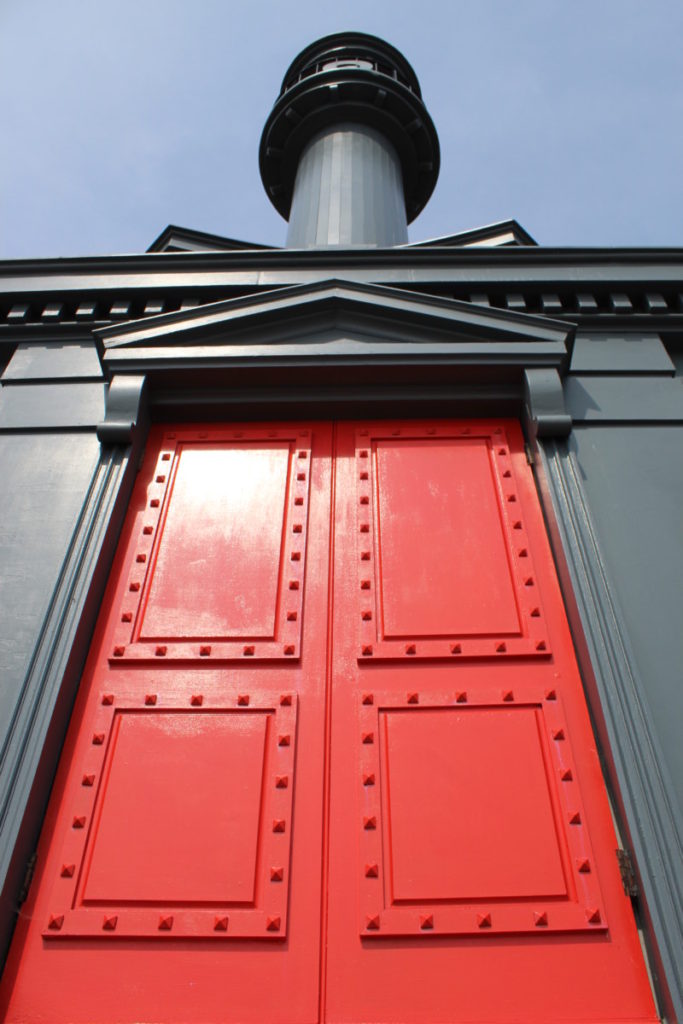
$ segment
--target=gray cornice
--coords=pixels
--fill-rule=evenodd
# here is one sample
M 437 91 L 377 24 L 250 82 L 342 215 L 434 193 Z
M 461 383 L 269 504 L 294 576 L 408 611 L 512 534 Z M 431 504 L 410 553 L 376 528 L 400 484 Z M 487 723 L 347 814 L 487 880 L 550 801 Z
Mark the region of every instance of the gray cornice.
M 322 368 L 363 366 L 363 374 L 418 364 L 436 373 L 438 367 L 477 367 L 481 378 L 503 370 L 508 373 L 534 367 L 566 371 L 574 335 L 573 324 L 395 289 L 333 280 L 305 286 L 281 289 L 95 330 L 106 373 L 147 373 L 153 381 L 180 371 L 205 374 L 210 369 L 219 373 L 247 367 L 253 372 L 276 368 Z
M 680 285 L 683 281 L 683 249 L 556 249 L 536 247 L 462 248 L 447 249 L 428 246 L 382 250 L 287 250 L 154 253 L 126 256 L 0 261 L 0 293 L 13 294 L 104 290 L 281 286 L 336 277 L 352 280 L 401 285 L 427 285 L 434 282 L 511 287 L 531 284 L 540 285 L 613 287 L 630 284 Z

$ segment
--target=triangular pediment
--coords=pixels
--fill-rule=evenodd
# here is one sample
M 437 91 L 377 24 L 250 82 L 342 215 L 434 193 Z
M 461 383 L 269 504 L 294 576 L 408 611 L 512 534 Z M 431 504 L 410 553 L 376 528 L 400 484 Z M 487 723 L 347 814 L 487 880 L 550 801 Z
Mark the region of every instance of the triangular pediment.
M 551 365 L 561 369 L 566 360 L 574 329 L 573 325 L 546 318 L 393 288 L 333 279 L 306 285 L 286 287 L 96 330 L 105 364 L 122 368 L 140 358 L 157 363 L 161 359 L 171 359 L 176 366 L 184 359 L 248 356 L 266 358 L 268 353 L 293 356 L 314 349 L 319 356 L 361 357 L 363 353 L 450 354 L 453 359 L 508 360 L 527 362 L 533 352 L 532 365 Z

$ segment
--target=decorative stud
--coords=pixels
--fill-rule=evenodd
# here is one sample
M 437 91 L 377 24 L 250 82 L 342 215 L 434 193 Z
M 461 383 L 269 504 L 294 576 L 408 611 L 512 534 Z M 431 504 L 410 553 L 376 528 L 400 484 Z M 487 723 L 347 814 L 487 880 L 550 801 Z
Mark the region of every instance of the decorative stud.
M 560 728 L 552 731 L 552 738 L 557 741 L 564 741 L 565 737 L 564 729 Z
M 302 532 L 302 524 L 300 523 L 295 523 L 292 528 L 292 532 L 296 534 L 301 534 Z
M 158 498 L 152 498 L 150 502 L 150 507 L 154 508 L 158 508 L 160 504 L 160 502 Z
M 118 919 L 118 915 L 104 915 L 102 926 L 103 930 L 111 931 L 115 930 L 117 925 Z
M 477 916 L 477 926 L 480 928 L 490 928 L 492 925 L 491 913 L 478 913 Z
M 577 860 L 577 869 L 579 873 L 591 873 L 591 868 L 589 860 L 584 858 Z
M 373 816 L 363 816 L 363 828 L 366 830 L 376 830 L 376 816 L 372 815 Z
M 468 698 L 466 691 L 456 691 L 455 697 L 456 703 L 466 703 Z
M 547 912 L 543 911 L 544 912 L 534 912 L 534 925 L 537 927 L 544 927 L 548 925 L 548 917 Z
M 286 830 L 286 821 L 283 819 L 274 819 L 272 825 L 272 831 L 275 833 L 284 833 Z
M 405 650 L 406 655 L 416 655 L 416 646 L 414 643 L 406 645 Z
M 157 645 L 155 649 L 155 656 L 160 657 L 164 657 L 167 653 L 167 645 Z
M 124 623 L 130 623 L 132 620 L 132 613 L 129 611 L 124 611 L 121 616 L 121 621 Z
M 577 825 L 581 824 L 581 816 L 579 811 L 575 811 L 569 815 L 569 823 L 572 825 Z
M 550 689 L 545 692 L 545 699 L 548 701 L 554 701 L 557 699 L 556 690 L 554 689 Z
M 281 920 L 280 916 L 268 916 L 266 922 L 266 930 L 271 931 L 279 931 L 281 926 Z
M 371 552 L 368 550 L 363 550 L 361 553 L 361 560 L 364 561 L 370 561 L 371 557 Z
M 301 552 L 297 550 L 291 552 L 291 561 L 300 561 L 301 557 Z
M 592 924 L 599 924 L 601 921 L 601 916 L 599 908 L 586 908 L 586 917 L 588 922 Z
M 237 699 L 237 706 L 248 706 L 250 701 L 250 694 L 238 694 Z
M 289 589 L 295 591 L 299 589 L 299 581 L 297 580 L 291 579 L 293 580 L 290 580 L 288 585 Z
M 48 921 L 48 929 L 57 931 L 61 929 L 63 925 L 64 921 L 64 915 L 50 915 Z
M 174 919 L 173 915 L 160 915 L 158 923 L 158 930 L 168 931 L 172 930 Z
M 371 583 L 369 579 L 362 579 L 360 583 L 360 589 L 363 590 L 369 590 L 371 587 Z
M 284 647 L 284 654 L 287 656 L 293 656 L 295 653 L 295 646 L 292 644 L 285 644 Z
M 283 747 L 290 746 L 291 738 L 289 734 L 282 734 L 278 736 L 278 746 Z
M 362 733 L 361 739 L 363 744 L 370 745 L 374 743 L 374 732 L 370 731 Z
M 70 878 L 74 876 L 75 870 L 75 864 L 71 863 L 69 864 L 63 864 L 60 873 L 61 877 L 65 877 Z
M 294 505 L 297 506 L 302 506 L 304 503 L 303 497 L 297 496 L 299 497 L 295 497 L 294 501 Z
M 516 530 L 522 530 L 522 522 L 520 521 L 514 521 L 513 524 L 513 529 Z
M 295 610 L 291 610 L 287 612 L 286 617 L 287 621 L 296 621 L 298 617 L 298 612 Z
M 365 772 L 362 776 L 362 782 L 363 786 L 373 786 L 375 783 L 375 774 L 372 772 Z
M 368 458 L 368 451 L 366 450 L 360 450 L 359 453 L 359 457 L 364 459 Z
M 207 657 L 211 655 L 212 649 L 212 645 L 200 645 L 199 652 L 201 657 Z
M 372 693 L 364 693 L 362 697 L 362 704 L 366 705 L 370 705 L 374 704 L 374 697 Z
M 134 581 L 130 583 L 129 587 L 129 591 L 132 592 L 138 592 L 140 589 L 140 583 L 135 581 Z
M 360 476 L 360 480 L 364 481 L 369 479 L 369 473 L 366 471 L 361 471 Z
M 254 645 L 245 645 L 243 648 L 243 656 L 253 656 L 255 649 Z
M 91 787 L 94 785 L 95 775 L 93 774 L 85 774 L 82 778 L 82 786 L 87 787 Z
M 289 779 L 287 775 L 280 775 L 275 777 L 275 784 L 276 788 L 283 789 L 288 788 Z
M 514 702 L 514 692 L 511 690 L 503 691 L 502 698 L 503 702 Z
M 406 700 L 408 704 L 419 704 L 419 694 L 416 692 L 411 692 L 406 695 Z
M 218 931 L 224 932 L 228 930 L 229 921 L 229 917 L 226 915 L 219 915 L 214 917 L 214 921 L 213 930 Z
M 365 923 L 366 930 L 380 930 L 380 918 L 378 914 L 376 915 L 368 915 L 366 918 L 366 925 Z
M 150 706 L 156 705 L 157 701 L 157 695 L 155 694 L 149 693 L 145 695 L 144 701 L 145 705 Z
M 450 653 L 453 655 L 458 655 L 462 653 L 462 648 L 461 644 L 457 643 L 450 646 Z
M 538 641 L 536 644 L 535 649 L 538 651 L 546 651 L 547 647 L 545 641 Z
M 363 533 L 369 533 L 370 528 L 368 523 L 362 523 L 360 526 L 360 532 Z
M 371 621 L 372 617 L 372 613 L 370 609 L 366 609 L 361 612 L 361 617 L 363 621 Z
M 165 479 L 166 479 L 165 475 L 161 474 L 156 477 L 156 483 L 161 484 L 165 483 Z
M 362 656 L 372 656 L 373 652 L 373 646 L 370 644 L 362 646 Z
M 306 473 L 304 472 L 297 472 L 296 477 L 297 481 L 305 481 L 306 479 Z
M 271 882 L 282 882 L 284 877 L 284 871 L 283 867 L 271 867 L 270 872 L 270 878 Z
M 517 499 L 515 494 L 511 494 L 507 496 L 507 499 L 508 503 L 514 503 L 518 500 Z
M 518 551 L 518 557 L 523 558 L 527 558 L 528 556 L 528 552 L 526 548 L 523 548 Z
M 573 777 L 573 773 L 572 773 L 571 769 L 567 768 L 561 771 L 560 776 L 562 781 L 572 781 Z
M 290 706 L 292 703 L 292 694 L 282 694 L 280 697 L 280 706 Z
M 171 456 L 170 457 L 170 453 L 163 453 L 161 457 L 162 461 L 169 461 Z
M 377 878 L 379 874 L 378 863 L 369 863 L 365 865 L 364 871 L 365 877 L 372 878 Z
M 107 694 L 103 694 L 101 701 L 102 705 L 112 705 L 114 702 L 114 695 L 109 693 Z
M 307 452 L 304 450 L 298 452 L 298 458 L 301 460 L 305 460 L 307 457 Z
M 125 653 L 125 647 L 119 645 L 114 647 L 113 652 L 113 657 L 122 657 Z
M 190 698 L 190 702 L 191 706 L 202 706 L 204 698 L 202 694 L 192 694 Z
M 147 558 L 146 554 L 144 553 L 138 553 L 136 557 L 136 562 L 139 563 L 145 563 Z
M 535 617 L 540 617 L 540 609 L 536 607 L 531 610 L 530 615 L 532 617 L 537 618 Z
M 506 646 L 505 642 L 500 642 L 495 644 L 495 649 L 497 653 L 505 653 L 507 649 Z
M 419 925 L 421 930 L 432 930 L 434 927 L 434 919 L 433 914 L 424 914 L 419 916 Z
M 510 478 L 512 474 L 511 473 L 509 469 L 508 469 L 503 472 L 503 477 L 506 478 Z
M 369 497 L 366 495 L 362 495 L 360 498 L 360 505 L 368 505 L 369 503 Z
M 74 816 L 72 823 L 72 827 L 75 829 L 82 829 L 85 827 L 86 819 L 85 815 Z
M 105 735 L 104 733 L 94 733 L 92 740 L 93 745 L 101 745 L 104 743 Z

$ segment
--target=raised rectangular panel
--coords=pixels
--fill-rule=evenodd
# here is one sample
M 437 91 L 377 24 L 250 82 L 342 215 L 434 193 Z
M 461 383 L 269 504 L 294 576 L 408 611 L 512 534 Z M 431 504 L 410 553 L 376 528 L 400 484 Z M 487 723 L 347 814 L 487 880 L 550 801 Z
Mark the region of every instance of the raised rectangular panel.
M 179 431 L 166 438 L 147 491 L 147 507 L 127 555 L 128 590 L 121 619 L 115 634 L 111 660 L 273 659 L 298 657 L 300 648 L 301 612 L 305 568 L 311 447 L 309 433 L 255 429 L 235 432 L 216 428 L 205 431 Z
M 548 655 L 549 649 L 528 539 L 514 474 L 514 459 L 504 430 L 484 422 L 478 427 L 411 427 L 358 430 L 356 437 L 357 515 L 361 658 L 458 657 Z
M 567 896 L 535 707 L 509 707 L 504 704 L 495 707 L 443 708 L 409 712 L 384 712 L 380 726 L 386 745 L 385 761 L 392 901 L 501 898 Z
M 171 493 L 147 587 L 147 595 L 139 632 L 140 640 L 170 638 L 174 639 L 254 637 L 270 639 L 274 636 L 290 453 L 289 442 L 249 444 L 182 445 L 177 454 Z
M 160 710 L 156 712 L 121 712 L 115 716 L 107 769 L 98 800 L 98 820 L 90 835 L 87 870 L 79 902 L 85 904 L 136 901 L 162 903 L 230 902 L 249 903 L 254 901 L 257 850 L 264 766 L 267 713 L 244 715 L 231 711 Z
M 489 934 L 603 931 L 607 926 L 581 796 L 575 776 L 570 737 L 556 690 L 547 690 L 516 700 L 514 691 L 482 687 L 476 695 L 408 693 L 401 701 L 394 692 L 365 694 L 361 700 L 359 748 L 363 799 L 361 822 L 361 932 L 371 937 L 428 934 Z
M 80 764 L 62 814 L 63 847 L 60 872 L 52 888 L 53 917 L 64 917 L 59 931 L 46 927 L 44 937 L 121 937 L 284 938 L 286 929 L 296 730 L 296 699 L 295 695 L 233 694 L 213 701 L 174 689 L 169 693 L 130 695 L 102 694 L 89 731 L 84 731 Z

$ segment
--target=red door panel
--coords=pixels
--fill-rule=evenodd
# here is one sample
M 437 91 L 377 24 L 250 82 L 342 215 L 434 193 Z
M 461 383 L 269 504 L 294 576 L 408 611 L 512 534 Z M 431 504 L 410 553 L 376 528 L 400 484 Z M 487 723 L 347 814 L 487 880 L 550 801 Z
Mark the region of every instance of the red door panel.
M 34 881 L 18 925 L 2 988 L 4 1020 L 59 1022 L 308 1022 L 318 1020 L 324 773 L 324 738 L 332 431 L 329 425 L 288 424 L 262 427 L 152 429 L 76 705 L 42 836 Z
M 653 1021 L 656 1017 L 631 910 L 617 870 L 613 827 L 565 617 L 520 429 L 513 421 L 341 424 L 337 435 L 329 852 L 326 962 L 325 1021 L 411 1022 Z
M 519 427 L 511 421 L 154 427 L 127 518 L 41 837 L 36 874 L 19 923 L 0 992 L 6 1021 L 141 1022 L 378 1022 L 631 1022 L 657 1020 L 631 910 L 617 871 L 613 828 L 559 591 Z

